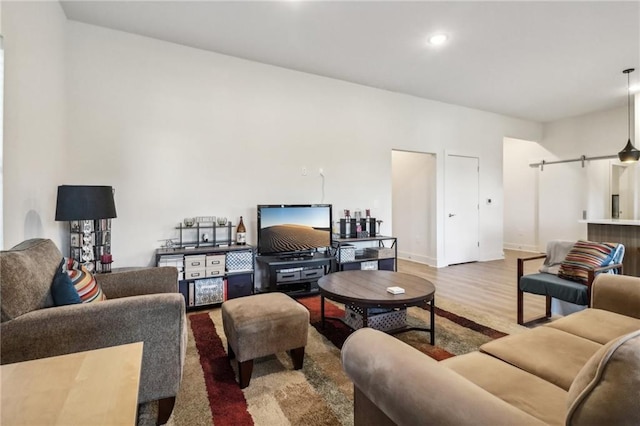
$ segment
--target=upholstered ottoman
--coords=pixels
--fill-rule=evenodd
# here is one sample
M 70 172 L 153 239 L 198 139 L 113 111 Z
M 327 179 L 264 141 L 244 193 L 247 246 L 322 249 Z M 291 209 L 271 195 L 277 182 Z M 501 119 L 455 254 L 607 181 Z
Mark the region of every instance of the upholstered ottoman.
M 307 309 L 285 294 L 275 292 L 232 299 L 222 303 L 222 316 L 224 332 L 228 343 L 228 354 L 230 359 L 237 358 L 238 364 L 238 372 L 240 388 L 246 388 L 249 384 L 252 372 L 254 359 L 276 353 L 289 350 L 295 370 L 302 368 L 307 337 L 309 320 L 309 313 Z

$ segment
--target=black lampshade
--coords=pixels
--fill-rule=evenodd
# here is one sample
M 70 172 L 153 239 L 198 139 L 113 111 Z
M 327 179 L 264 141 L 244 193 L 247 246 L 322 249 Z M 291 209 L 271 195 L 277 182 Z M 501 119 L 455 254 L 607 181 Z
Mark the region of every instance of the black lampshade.
M 85 186 L 63 185 L 58 187 L 56 211 L 55 221 L 91 220 L 113 218 L 117 217 L 113 194 L 113 190 L 111 186 Z
M 632 144 L 630 138 L 623 150 L 618 153 L 619 158 L 621 162 L 634 162 L 640 160 L 640 150 L 636 149 Z

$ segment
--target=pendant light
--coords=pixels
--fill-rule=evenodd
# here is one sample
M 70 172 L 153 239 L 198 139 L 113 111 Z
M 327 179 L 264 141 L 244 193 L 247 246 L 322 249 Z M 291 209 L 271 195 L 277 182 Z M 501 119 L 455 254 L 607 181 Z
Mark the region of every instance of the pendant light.
M 623 150 L 618 153 L 618 156 L 621 162 L 637 162 L 640 158 L 640 151 L 634 147 L 631 141 L 631 110 L 630 105 L 631 101 L 630 84 L 630 78 L 629 74 L 635 70 L 631 68 L 623 71 L 624 74 L 627 74 L 628 82 L 628 90 L 627 88 L 628 96 L 628 130 L 629 134 L 628 141 L 626 145 Z

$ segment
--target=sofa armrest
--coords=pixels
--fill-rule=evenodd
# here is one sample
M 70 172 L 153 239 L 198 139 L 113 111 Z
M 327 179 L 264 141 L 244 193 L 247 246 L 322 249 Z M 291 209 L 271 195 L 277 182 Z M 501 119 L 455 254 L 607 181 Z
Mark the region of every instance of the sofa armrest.
M 71 305 L 33 311 L 10 321 L 2 323 L 0 330 L 1 363 L 6 364 L 142 341 L 144 345 L 139 395 L 139 403 L 175 396 L 179 388 L 186 349 L 186 319 L 184 298 L 180 293 L 141 296 L 110 300 L 96 303 Z
M 136 268 L 131 270 L 117 271 L 110 273 L 95 275 L 97 281 L 108 299 L 127 297 L 147 294 L 166 293 L 178 293 L 178 283 L 177 285 L 178 272 L 175 267 L 146 267 L 144 268 Z
M 369 328 L 363 328 L 353 333 L 345 342 L 342 349 L 342 358 L 343 368 L 356 387 L 392 421 L 398 425 L 408 425 L 423 424 L 428 419 L 429 424 L 448 425 L 510 424 L 543 424 L 538 419 L 512 406 L 403 342 L 382 332 Z
M 640 278 L 631 276 L 608 274 L 598 274 L 594 280 L 591 293 L 591 300 L 593 308 L 601 309 L 636 318 L 640 318 Z

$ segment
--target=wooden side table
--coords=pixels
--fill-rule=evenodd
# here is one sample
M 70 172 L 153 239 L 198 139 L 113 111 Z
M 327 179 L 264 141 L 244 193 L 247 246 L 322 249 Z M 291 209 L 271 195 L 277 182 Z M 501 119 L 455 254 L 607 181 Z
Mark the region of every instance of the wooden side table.
M 0 372 L 2 388 L 0 422 L 3 426 L 22 425 L 136 425 L 137 405 L 143 347 L 142 341 L 130 344 L 11 364 L 1 365 Z

